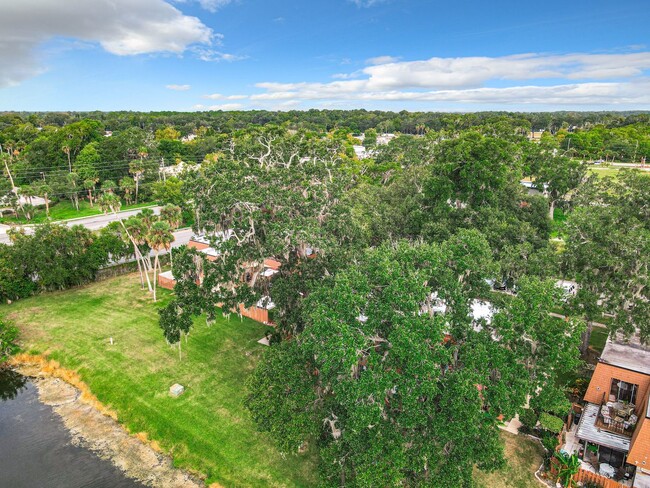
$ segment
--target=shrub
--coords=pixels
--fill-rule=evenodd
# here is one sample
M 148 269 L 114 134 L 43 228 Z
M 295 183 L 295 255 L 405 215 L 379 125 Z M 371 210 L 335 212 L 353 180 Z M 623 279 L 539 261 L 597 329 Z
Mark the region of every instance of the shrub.
M 555 450 L 559 443 L 557 436 L 550 434 L 546 433 L 542 438 L 541 440 L 544 448 L 551 453 L 555 452 Z
M 18 347 L 16 343 L 18 335 L 18 329 L 11 324 L 7 324 L 0 320 L 0 364 L 7 360 L 10 356 L 18 351 Z
M 558 417 L 549 414 L 544 411 L 540 416 L 539 420 L 542 427 L 546 430 L 556 434 L 562 431 L 564 423 L 562 419 Z
M 519 418 L 522 424 L 529 430 L 534 429 L 538 421 L 538 417 L 534 410 L 529 408 L 524 410 L 520 415 Z

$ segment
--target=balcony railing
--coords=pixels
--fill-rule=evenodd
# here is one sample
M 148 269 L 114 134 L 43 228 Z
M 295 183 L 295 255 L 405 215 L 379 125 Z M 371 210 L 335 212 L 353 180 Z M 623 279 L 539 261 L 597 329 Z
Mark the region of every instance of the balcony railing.
M 606 402 L 606 397 L 604 393 L 600 406 L 595 425 L 600 429 L 628 437 L 632 437 L 638 419 L 634 412 L 634 405 L 625 405 L 618 402 Z

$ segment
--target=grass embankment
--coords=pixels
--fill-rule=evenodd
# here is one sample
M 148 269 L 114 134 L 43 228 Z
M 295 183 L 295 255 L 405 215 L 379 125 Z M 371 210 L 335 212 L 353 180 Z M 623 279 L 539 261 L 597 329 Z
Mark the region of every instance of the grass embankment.
M 103 213 L 96 204 L 92 208 L 87 201 L 79 201 L 79 211 L 68 201 L 64 200 L 50 206 L 50 216 L 49 221 L 58 221 L 99 215 Z M 9 224 L 36 224 L 48 222 L 45 207 L 36 210 L 33 218 L 28 220 L 21 216 L 17 218 L 11 214 L 0 218 L 0 223 Z M 154 205 L 154 203 L 148 202 L 121 206 L 122 211 L 135 209 Z
M 507 461 L 507 466 L 500 470 L 492 473 L 485 473 L 475 469 L 474 474 L 477 485 L 484 488 L 528 488 L 542 485 L 533 476 L 543 462 L 543 449 L 538 442 L 522 435 L 515 435 L 502 431 L 501 436 L 505 444 L 505 457 Z
M 252 370 L 263 349 L 256 341 L 264 335 L 266 327 L 249 319 L 221 318 L 209 329 L 202 318 L 197 319 L 187 344 L 183 343 L 183 360 L 179 362 L 177 349 L 168 347 L 158 326 L 156 310 L 170 299 L 171 293 L 161 289 L 159 302 L 154 305 L 146 292 L 139 290 L 139 277 L 135 274 L 111 279 L 74 290 L 46 294 L 0 307 L 0 314 L 7 316 L 19 327 L 25 352 L 44 353 L 65 367 L 76 371 L 100 401 L 118 414 L 118 420 L 132 432 L 145 432 L 173 457 L 176 466 L 206 474 L 209 482 L 217 482 L 225 486 L 306 486 L 315 484 L 315 468 L 312 457 L 289 455 L 284 459 L 265 435 L 257 433 L 243 404 L 245 379 Z M 180 398 L 170 398 L 168 388 L 177 381 L 187 388 Z M 116 341 L 111 347 L 110 336 Z

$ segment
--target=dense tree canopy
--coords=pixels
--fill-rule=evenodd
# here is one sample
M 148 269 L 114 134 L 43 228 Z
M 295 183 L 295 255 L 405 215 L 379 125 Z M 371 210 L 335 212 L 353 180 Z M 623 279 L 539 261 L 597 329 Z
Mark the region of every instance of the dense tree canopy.
M 497 428 L 499 415 L 512 416 L 538 388 L 555 390 L 554 378 L 575 366 L 575 352 L 581 329 L 578 324 L 568 325 L 547 315 L 560 296 L 552 283 L 534 279 L 523 283 L 519 296 L 490 323 L 474 320 L 468 312 L 471 298 L 493 269 L 486 240 L 475 232 L 467 232 L 439 246 L 400 244 L 368 251 L 359 262 L 338 273 L 333 284 L 318 288 L 309 298 L 303 310 L 307 325 L 301 334 L 271 350 L 251 379 L 248 405 L 261 428 L 269 431 L 286 451 L 294 451 L 305 442 L 316 442 L 320 449 L 323 478 L 331 486 L 393 486 L 409 483 L 428 486 L 461 486 L 470 484 L 472 464 L 490 470 L 504 463 Z M 428 312 L 432 293 L 446 291 L 447 313 L 443 315 Z
M 0 296 L 10 300 L 43 290 L 62 288 L 92 280 L 98 269 L 115 256 L 133 256 L 139 267 L 142 287 L 154 292 L 159 261 L 148 256 L 169 248 L 173 230 L 186 223 L 213 248 L 208 254 L 187 248 L 173 250 L 174 299 L 160 310 L 160 326 L 167 342 L 179 348 L 200 314 L 211 327 L 218 313 L 231 314 L 273 300 L 271 345 L 248 382 L 247 406 L 260 430 L 266 431 L 288 455 L 310 447 L 318 454 L 321 479 L 325 486 L 471 486 L 472 467 L 491 471 L 505 463 L 497 429 L 501 418 L 512 418 L 530 399 L 531 419 L 562 417 L 569 409 L 561 381 L 577 366 L 579 341 L 588 339 L 583 323 L 607 319 L 613 330 L 650 339 L 648 281 L 649 231 L 648 174 L 621 170 L 615 178 L 596 178 L 587 164 L 595 159 L 640 162 L 648 153 L 650 119 L 646 113 L 485 113 L 463 114 L 312 110 L 304 112 L 102 113 L 0 114 L 0 141 L 5 178 L 0 189 L 13 212 L 32 218 L 36 211 L 27 197 L 47 196 L 47 208 L 66 200 L 77 209 L 84 202 L 115 214 L 124 203 L 152 201 L 167 205 L 157 217 L 148 209 L 97 234 L 75 227 L 44 226 L 32 237 L 17 233 L 12 247 L 0 246 Z M 568 298 L 554 283 L 560 278 L 578 281 L 578 295 Z M 560 308 L 569 315 L 564 321 L 550 314 Z M 479 317 L 477 307 L 489 310 Z

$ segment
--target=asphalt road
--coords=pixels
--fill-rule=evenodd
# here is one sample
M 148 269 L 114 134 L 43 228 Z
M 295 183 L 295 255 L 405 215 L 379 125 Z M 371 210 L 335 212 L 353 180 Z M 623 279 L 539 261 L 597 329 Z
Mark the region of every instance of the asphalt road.
M 133 215 L 140 213 L 142 209 L 136 209 L 120 212 L 117 214 L 103 214 L 63 221 L 61 222 L 69 226 L 81 225 L 91 230 L 98 230 L 106 226 L 111 222 L 121 219 L 125 219 Z M 175 240 L 172 247 L 178 247 L 188 243 L 192 233 L 191 229 L 180 229 L 174 232 Z M 11 227 L 6 225 L 0 225 L 0 243 L 7 244 L 11 244 L 7 232 Z M 33 232 L 33 225 L 20 226 L 28 233 Z M 160 206 L 151 207 L 155 214 L 160 213 Z

